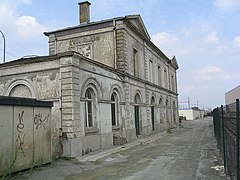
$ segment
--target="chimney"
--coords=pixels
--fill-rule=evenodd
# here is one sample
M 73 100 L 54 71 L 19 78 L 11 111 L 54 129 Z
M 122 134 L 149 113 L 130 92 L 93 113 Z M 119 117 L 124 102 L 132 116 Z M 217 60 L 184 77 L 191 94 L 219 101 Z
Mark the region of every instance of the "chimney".
M 86 1 L 78 3 L 79 5 L 79 16 L 80 24 L 87 23 L 91 22 L 90 21 L 90 7 L 91 3 L 89 1 Z

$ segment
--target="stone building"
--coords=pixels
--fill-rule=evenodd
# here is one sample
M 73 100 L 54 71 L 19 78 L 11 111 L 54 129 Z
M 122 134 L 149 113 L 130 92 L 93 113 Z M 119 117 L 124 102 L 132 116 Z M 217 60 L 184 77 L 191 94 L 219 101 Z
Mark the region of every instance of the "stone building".
M 52 134 L 53 150 L 67 156 L 78 156 L 102 148 L 125 143 L 141 137 L 148 136 L 171 128 L 178 124 L 178 114 L 177 73 L 178 65 L 175 57 L 170 59 L 150 41 L 150 37 L 140 15 L 132 15 L 95 22 L 90 22 L 89 1 L 79 3 L 80 15 L 80 24 L 76 26 L 44 33 L 49 39 L 49 56 L 36 57 L 16 60 L 0 65 L 0 95 L 26 97 L 35 98 L 39 100 L 50 100 L 54 102 L 54 106 L 52 110 Z

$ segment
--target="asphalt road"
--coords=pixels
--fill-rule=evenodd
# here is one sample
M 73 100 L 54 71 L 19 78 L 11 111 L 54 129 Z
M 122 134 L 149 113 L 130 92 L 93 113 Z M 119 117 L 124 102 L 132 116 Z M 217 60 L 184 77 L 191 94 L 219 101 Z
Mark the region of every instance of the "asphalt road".
M 214 137 L 213 129 L 212 118 L 208 117 L 207 118 L 193 121 L 185 121 L 181 124 L 184 126 L 180 128 L 173 129 L 171 133 L 167 133 L 160 135 L 155 135 L 144 140 L 140 140 L 133 143 L 130 143 L 125 146 L 106 151 L 98 152 L 88 156 L 70 160 L 58 160 L 53 167 L 49 166 L 45 166 L 41 171 L 37 170 L 31 174 L 26 172 L 20 173 L 10 179 L 45 179 L 92 180 L 106 180 L 110 179 L 135 180 L 223 180 L 228 179 L 224 173 L 222 162 L 219 157 L 219 153 L 216 147 L 216 141 Z

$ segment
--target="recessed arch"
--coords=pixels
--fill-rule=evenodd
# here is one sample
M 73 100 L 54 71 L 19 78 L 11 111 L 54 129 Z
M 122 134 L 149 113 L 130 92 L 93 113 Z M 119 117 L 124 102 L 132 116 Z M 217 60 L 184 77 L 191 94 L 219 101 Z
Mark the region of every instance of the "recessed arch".
M 155 98 L 156 97 L 152 96 L 150 104 L 153 105 L 155 104 Z
M 160 96 L 159 101 L 159 106 L 162 107 L 163 105 L 163 98 L 164 97 Z
M 96 79 L 92 78 L 87 78 L 89 79 L 86 79 L 82 85 L 81 92 L 81 97 L 85 98 L 85 93 L 88 88 L 91 88 L 94 92 L 97 98 L 101 99 L 102 98 L 102 94 L 100 86 Z
M 116 126 L 119 125 L 118 118 L 119 105 L 119 101 L 118 96 L 116 92 L 113 92 L 111 95 L 111 114 L 112 126 Z
M 137 90 L 134 95 L 134 97 L 133 101 L 135 104 L 139 104 L 142 103 L 142 99 L 141 92 L 138 90 Z
M 85 101 L 86 99 L 85 106 L 85 114 L 86 112 L 85 119 L 85 127 L 93 127 L 94 120 L 93 122 L 94 116 L 94 104 L 95 94 L 92 88 L 90 87 L 88 87 L 85 92 Z
M 112 94 L 115 93 L 120 103 L 121 100 L 122 102 L 122 90 L 119 85 L 115 84 L 113 85 L 112 85 L 109 96 L 109 99 L 111 99 Z
M 31 82 L 25 79 L 15 79 L 17 80 L 13 80 L 6 89 L 5 94 L 7 96 L 21 97 L 32 98 L 36 98 L 36 91 L 34 87 Z
M 166 107 L 168 107 L 169 103 L 168 99 L 166 99 L 165 104 Z

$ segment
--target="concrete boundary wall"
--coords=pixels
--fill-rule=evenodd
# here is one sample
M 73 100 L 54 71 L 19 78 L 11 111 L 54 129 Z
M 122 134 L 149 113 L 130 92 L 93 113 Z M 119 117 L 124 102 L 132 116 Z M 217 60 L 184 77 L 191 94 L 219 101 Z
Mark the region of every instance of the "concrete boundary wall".
M 200 119 L 204 117 L 205 113 L 205 112 L 204 110 L 196 109 L 185 109 L 183 110 L 179 110 L 179 116 L 187 117 L 186 118 L 186 120 L 191 120 Z
M 40 101 L 33 99 L 13 97 L 0 96 L 0 140 L 1 144 L 0 149 L 0 175 L 4 175 L 9 171 L 13 172 L 29 168 L 51 162 L 51 155 L 52 157 L 51 148 L 51 108 L 53 105 L 53 103 L 48 101 Z

